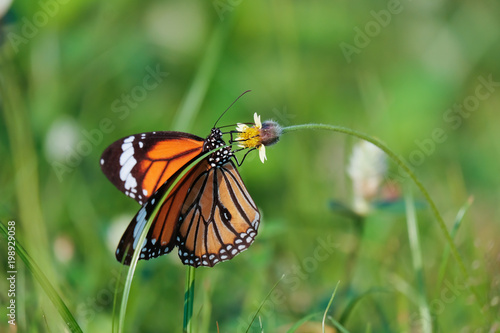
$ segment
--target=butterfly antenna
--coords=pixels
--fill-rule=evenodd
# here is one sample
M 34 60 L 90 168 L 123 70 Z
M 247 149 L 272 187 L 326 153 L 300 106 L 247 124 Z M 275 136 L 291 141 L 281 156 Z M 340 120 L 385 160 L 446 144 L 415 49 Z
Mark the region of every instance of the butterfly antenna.
M 233 101 L 230 105 L 220 116 L 215 123 L 213 127 L 214 128 L 215 128 L 218 122 L 227 111 L 239 100 L 242 96 L 251 91 L 252 90 L 248 90 L 244 92 Z

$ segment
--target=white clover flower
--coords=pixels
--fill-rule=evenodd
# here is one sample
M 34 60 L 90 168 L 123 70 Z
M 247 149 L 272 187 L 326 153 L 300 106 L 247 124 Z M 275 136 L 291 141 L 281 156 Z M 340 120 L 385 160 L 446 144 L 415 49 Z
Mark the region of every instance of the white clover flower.
M 353 187 L 353 210 L 360 215 L 365 215 L 370 211 L 371 205 L 371 201 L 377 193 L 387 171 L 386 155 L 380 148 L 366 141 L 362 141 L 354 146 L 347 170 L 348 175 L 352 179 Z

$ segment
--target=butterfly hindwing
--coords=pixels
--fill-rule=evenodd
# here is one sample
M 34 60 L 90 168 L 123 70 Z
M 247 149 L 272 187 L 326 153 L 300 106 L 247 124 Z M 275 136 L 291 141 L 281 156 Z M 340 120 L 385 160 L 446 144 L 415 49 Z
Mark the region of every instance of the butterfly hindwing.
M 198 170 L 185 201 L 179 220 L 179 238 L 178 242 L 179 256 L 184 264 L 195 266 L 213 266 L 219 262 L 228 260 L 249 247 L 253 242 L 256 235 L 260 220 L 260 214 L 255 204 L 247 191 L 233 162 L 230 160 L 222 166 L 210 167 L 207 163 L 197 166 Z
M 150 218 L 154 219 L 141 249 L 140 259 L 148 260 L 168 253 L 176 246 L 176 240 L 178 228 L 178 221 L 181 207 L 187 194 L 189 174 L 184 176 L 176 185 L 164 201 L 162 200 L 166 192 L 172 185 L 184 168 L 183 166 L 155 192 L 141 208 L 127 228 L 121 239 L 116 252 L 116 259 L 121 262 L 124 254 L 126 253 L 124 264 L 129 265 L 133 254 L 137 247 L 138 243 L 138 239 Z M 154 209 L 159 206 L 157 213 L 153 217 Z
M 181 132 L 165 131 L 167 132 L 151 132 L 128 136 L 113 143 L 103 152 L 100 163 L 102 171 L 119 190 L 137 201 L 141 205 L 177 171 L 202 152 L 204 140 L 197 136 Z
M 138 246 L 138 240 L 146 225 L 153 213 L 155 208 L 155 204 L 160 201 L 165 191 L 163 187 L 156 192 L 151 197 L 141 208 L 126 229 L 120 241 L 115 254 L 118 261 L 122 262 L 126 265 L 130 264 L 134 252 Z M 153 231 L 155 227 L 155 223 L 153 223 L 150 228 L 143 244 L 138 248 L 141 248 L 141 253 L 138 259 L 147 259 L 168 253 L 175 247 L 172 236 L 168 237 L 168 235 L 164 236 L 165 241 L 159 241 L 157 236 L 153 236 Z

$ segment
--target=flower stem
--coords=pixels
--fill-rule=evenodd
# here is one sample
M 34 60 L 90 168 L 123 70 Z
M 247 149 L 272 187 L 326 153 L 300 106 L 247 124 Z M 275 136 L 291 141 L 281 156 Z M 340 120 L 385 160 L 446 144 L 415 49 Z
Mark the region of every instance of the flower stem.
M 433 213 L 447 241 L 453 255 L 457 261 L 461 272 L 466 281 L 469 281 L 469 274 L 453 241 L 444 221 L 439 212 L 434 202 L 423 185 L 413 172 L 409 166 L 403 162 L 403 160 L 379 140 L 361 132 L 343 127 L 325 124 L 301 124 L 282 128 L 282 134 L 302 130 L 325 130 L 342 133 L 354 136 L 367 141 L 375 145 L 385 152 L 394 162 L 406 172 L 416 185 L 430 206 Z M 478 300 L 480 300 L 479 295 L 473 290 L 472 290 Z
M 195 267 L 191 266 L 187 266 L 186 274 L 185 293 L 184 311 L 183 332 L 188 333 L 192 332 L 192 327 L 191 322 L 193 311 L 194 296 L 195 278 Z

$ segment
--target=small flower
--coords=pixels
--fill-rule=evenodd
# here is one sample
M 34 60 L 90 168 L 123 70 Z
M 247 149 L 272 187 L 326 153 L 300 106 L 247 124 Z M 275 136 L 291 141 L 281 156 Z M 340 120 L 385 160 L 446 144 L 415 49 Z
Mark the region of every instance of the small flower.
M 261 124 L 260 116 L 255 113 L 254 116 L 254 125 L 250 127 L 246 124 L 238 123 L 236 129 L 238 135 L 234 141 L 238 141 L 241 148 L 259 149 L 259 156 L 262 163 L 267 159 L 265 150 L 265 146 L 268 146 L 277 143 L 281 134 L 281 128 L 275 121 L 266 121 Z
M 354 146 L 353 150 L 347 170 L 348 175 L 352 178 L 354 199 L 353 206 L 353 210 L 360 215 L 366 215 L 369 211 L 371 207 L 371 202 L 373 198 L 377 193 L 387 170 L 386 157 L 384 152 L 376 146 L 366 141 L 363 141 Z
M 67 117 L 61 117 L 53 122 L 45 138 L 45 150 L 46 158 L 50 161 L 64 162 L 68 160 L 77 146 L 83 139 L 80 135 L 81 129 L 75 119 Z
M 73 258 L 74 254 L 74 242 L 70 236 L 63 234 L 58 236 L 55 240 L 53 245 L 53 249 L 55 256 L 59 261 L 63 263 L 67 263 Z

